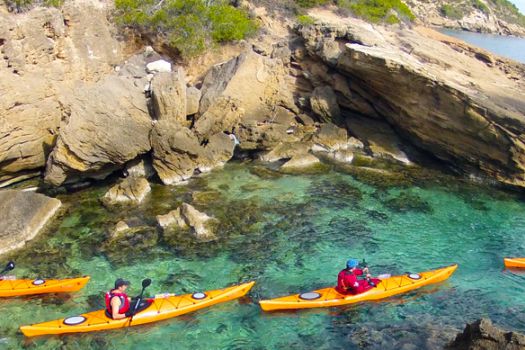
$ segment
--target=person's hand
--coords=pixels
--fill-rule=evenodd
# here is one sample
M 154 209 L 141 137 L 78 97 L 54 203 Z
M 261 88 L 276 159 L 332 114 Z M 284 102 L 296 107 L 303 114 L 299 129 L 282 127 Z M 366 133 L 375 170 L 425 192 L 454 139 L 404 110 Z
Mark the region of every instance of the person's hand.
M 363 270 L 364 273 L 367 274 L 369 273 L 369 271 L 368 267 L 365 267 Z
M 371 277 L 371 274 L 367 274 L 366 277 L 368 279 L 372 278 Z

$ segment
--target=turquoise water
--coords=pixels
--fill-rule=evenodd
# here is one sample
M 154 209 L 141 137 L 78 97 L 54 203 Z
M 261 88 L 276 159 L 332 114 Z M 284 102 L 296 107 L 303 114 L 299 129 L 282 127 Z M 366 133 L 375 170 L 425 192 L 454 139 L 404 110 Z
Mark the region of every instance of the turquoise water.
M 93 278 L 85 289 L 75 294 L 0 300 L 0 348 L 13 349 L 236 349 L 433 349 L 441 348 L 468 321 L 488 315 L 498 325 L 525 332 L 525 275 L 502 270 L 502 257 L 506 255 L 525 255 L 525 204 L 519 196 L 472 184 L 432 171 L 403 171 L 388 175 L 356 168 L 326 169 L 308 175 L 287 175 L 257 166 L 231 163 L 224 169 L 180 187 L 153 186 L 153 193 L 140 208 L 125 210 L 108 210 L 98 203 L 108 185 L 60 197 L 66 205 L 66 210 L 49 233 L 32 242 L 16 255 L 18 276 L 65 276 L 88 274 Z M 126 330 L 25 340 L 18 330 L 19 325 L 49 320 L 100 308 L 104 291 L 121 275 L 134 282 L 131 294 L 138 293 L 141 278 L 151 277 L 154 283 L 148 290 L 150 294 L 165 292 L 183 293 L 216 288 L 249 280 L 257 282 L 249 297 L 155 324 Z M 447 282 L 381 302 L 337 308 L 264 314 L 257 305 L 258 300 L 332 285 L 338 272 L 348 257 L 365 258 L 374 273 L 405 273 L 457 263 L 461 266 Z M 220 219 L 219 242 L 197 243 L 185 236 L 165 237 L 155 229 L 155 215 L 166 213 L 184 200 Z M 116 245 L 107 242 L 108 231 L 121 219 L 143 227 L 134 238 Z
M 522 63 L 525 63 L 525 38 L 514 37 L 497 35 L 476 33 L 449 29 L 440 29 L 440 32 L 460 39 L 464 41 L 502 56 L 513 59 Z

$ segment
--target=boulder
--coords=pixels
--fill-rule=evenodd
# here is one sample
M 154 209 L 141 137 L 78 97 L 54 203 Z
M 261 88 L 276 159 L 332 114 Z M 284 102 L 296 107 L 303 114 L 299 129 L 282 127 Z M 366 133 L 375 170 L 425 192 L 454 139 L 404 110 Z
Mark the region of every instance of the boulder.
M 311 154 L 303 154 L 301 155 L 296 155 L 294 156 L 288 161 L 281 166 L 281 169 L 289 170 L 298 169 L 302 169 L 311 167 L 316 165 L 320 163 L 320 161 L 318 158 Z
M 155 126 L 151 137 L 151 141 L 153 149 L 153 165 L 159 176 L 164 184 L 169 185 L 183 182 L 189 179 L 197 172 L 201 173 L 208 172 L 215 168 L 223 166 L 226 162 L 232 158 L 235 146 L 235 141 L 227 135 L 221 132 L 213 135 L 200 142 L 196 135 L 189 129 L 178 124 L 171 123 L 168 121 L 160 121 Z
M 143 158 L 138 158 L 131 161 L 126 164 L 124 172 L 126 176 L 132 177 L 143 178 L 149 179 L 155 175 L 155 170 L 153 167 L 151 159 L 148 156 Z
M 276 106 L 282 106 L 292 111 L 297 112 L 293 97 L 293 93 L 287 80 L 287 70 L 280 59 L 274 59 L 260 55 L 250 49 L 230 61 L 214 66 L 208 73 L 203 82 L 199 114 L 201 115 L 195 124 L 195 129 L 201 138 L 222 131 L 231 131 L 239 122 L 248 120 L 263 121 L 271 119 Z
M 186 115 L 194 115 L 198 113 L 199 112 L 199 108 L 201 96 L 202 95 L 201 90 L 200 90 L 195 87 L 188 87 L 186 90 Z
M 151 190 L 149 183 L 145 178 L 128 177 L 122 180 L 117 184 L 110 188 L 102 198 L 103 203 L 108 206 L 114 205 L 139 204 L 144 200 L 146 196 Z
M 151 137 L 151 143 L 153 150 L 153 166 L 162 181 L 165 185 L 169 185 L 183 182 L 191 178 L 199 165 L 199 161 L 202 155 L 202 149 L 198 139 L 191 130 L 178 124 L 172 123 L 170 121 L 164 120 L 155 124 Z
M 216 239 L 215 232 L 217 228 L 218 224 L 218 220 L 204 213 L 200 212 L 190 205 L 184 202 L 181 208 L 181 213 L 185 220 L 188 226 L 190 226 L 195 237 L 200 241 L 211 241 Z
M 78 88 L 73 90 L 63 103 L 67 111 L 68 117 L 62 122 L 57 142 L 47 162 L 45 181 L 53 185 L 57 186 L 67 182 L 74 182 L 84 178 L 103 178 L 129 161 L 150 150 L 149 134 L 151 129 L 151 123 L 145 99 L 140 88 L 133 84 L 133 80 L 122 77 L 108 77 L 94 84 L 88 83 L 79 83 Z
M 2 243 L 0 246 L 0 255 L 19 248 L 23 247 L 27 241 L 33 239 L 53 217 L 61 205 L 60 200 L 32 192 L 27 192 L 15 190 L 0 190 L 0 211 L 2 214 L 0 236 Z
M 333 124 L 323 124 L 317 131 L 314 135 L 312 139 L 314 145 L 312 149 L 319 152 L 329 152 L 346 149 L 348 148 L 348 135 L 346 129 L 340 128 Z
M 211 241 L 216 239 L 215 232 L 218 225 L 218 220 L 204 213 L 200 212 L 190 205 L 184 202 L 182 206 L 172 211 L 165 215 L 161 215 L 157 216 L 157 221 L 160 227 L 164 230 L 171 228 L 183 229 L 184 230 L 189 229 L 190 231 L 199 241 L 204 242 Z
M 146 66 L 146 71 L 153 74 L 158 73 L 167 73 L 172 72 L 172 67 L 171 63 L 164 60 L 159 60 L 148 63 Z
M 40 173 L 46 164 L 46 160 L 56 140 L 61 119 L 66 116 L 66 110 L 60 101 L 62 93 L 67 93 L 77 81 L 95 81 L 113 71 L 113 66 L 124 59 L 123 44 L 112 35 L 114 29 L 108 20 L 109 10 L 105 3 L 93 4 L 86 1 L 81 7 L 68 2 L 61 9 L 37 7 L 21 15 L 0 11 L 0 47 L 3 62 L 0 66 L 0 89 L 2 96 L 0 100 L 0 184 L 5 181 L 15 181 Z
M 270 151 L 263 154 L 259 157 L 260 160 L 266 162 L 273 162 L 278 161 L 284 159 L 289 159 L 297 155 L 303 155 L 309 152 L 311 148 L 311 143 L 307 142 L 294 142 L 292 143 L 282 143 L 278 144 L 275 148 Z
M 187 94 L 184 70 L 179 66 L 176 71 L 168 73 L 160 73 L 155 75 L 151 82 L 151 91 L 152 103 L 155 116 L 158 120 L 170 120 L 185 126 L 189 126 L 190 125 L 186 118 L 187 112 Z
M 488 319 L 481 319 L 469 324 L 467 324 L 463 332 L 459 333 L 454 341 L 453 341 L 445 348 L 452 350 L 520 350 L 525 349 L 525 335 L 519 333 L 506 331 L 492 324 L 492 322 Z
M 352 117 L 345 120 L 349 130 L 360 139 L 366 140 L 369 150 L 373 157 L 396 161 L 407 165 L 411 163 L 407 155 L 402 149 L 403 144 L 399 137 L 391 127 L 385 122 L 368 118 Z M 361 145 L 354 143 L 353 148 L 363 148 Z
M 185 229 L 189 227 L 188 226 L 181 213 L 181 209 L 180 207 L 176 209 L 175 209 L 164 215 L 159 215 L 156 217 L 158 225 L 163 229 L 167 229 L 171 226 L 175 226 L 179 228 Z
M 347 164 L 351 163 L 354 159 L 354 154 L 352 151 L 348 150 L 336 150 L 338 151 L 328 153 L 327 156 L 329 159 L 339 163 L 343 163 Z
M 333 89 L 329 86 L 323 86 L 315 88 L 310 99 L 310 102 L 312 110 L 319 118 L 323 122 L 330 122 L 339 121 L 341 117 L 341 111 L 339 105 L 337 101 L 337 97 Z

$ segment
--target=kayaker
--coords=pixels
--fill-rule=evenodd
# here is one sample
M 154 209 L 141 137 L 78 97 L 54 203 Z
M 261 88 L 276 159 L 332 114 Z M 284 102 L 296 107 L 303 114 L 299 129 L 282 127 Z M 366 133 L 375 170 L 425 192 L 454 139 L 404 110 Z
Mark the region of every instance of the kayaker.
M 342 294 L 359 294 L 371 289 L 380 281 L 371 278 L 368 267 L 361 269 L 359 267 L 359 261 L 355 259 L 349 259 L 346 264 L 346 268 L 341 271 L 338 275 L 338 278 L 336 290 Z M 358 276 L 363 276 L 361 275 L 366 275 L 366 279 L 358 279 Z
M 125 292 L 130 284 L 131 283 L 121 278 L 118 278 L 115 282 L 115 288 L 106 293 L 105 299 L 106 305 L 106 314 L 114 319 L 122 319 L 128 317 L 128 311 L 130 311 L 130 299 Z

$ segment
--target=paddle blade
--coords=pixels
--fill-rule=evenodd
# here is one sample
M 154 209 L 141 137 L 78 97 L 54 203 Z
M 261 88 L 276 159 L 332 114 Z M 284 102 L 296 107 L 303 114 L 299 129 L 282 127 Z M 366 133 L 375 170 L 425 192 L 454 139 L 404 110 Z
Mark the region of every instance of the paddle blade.
M 147 278 L 148 279 L 144 279 L 142 282 L 142 288 L 146 288 L 151 285 L 152 281 L 151 279 Z
M 3 274 L 3 272 L 7 272 L 13 270 L 15 267 L 15 263 L 13 261 L 9 261 L 6 266 L 2 272 Z

